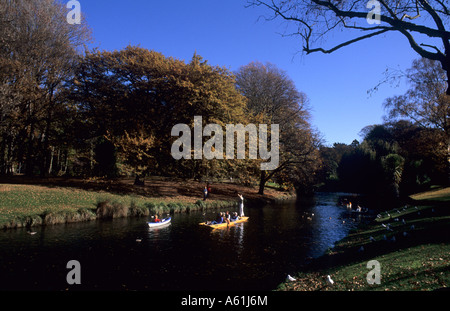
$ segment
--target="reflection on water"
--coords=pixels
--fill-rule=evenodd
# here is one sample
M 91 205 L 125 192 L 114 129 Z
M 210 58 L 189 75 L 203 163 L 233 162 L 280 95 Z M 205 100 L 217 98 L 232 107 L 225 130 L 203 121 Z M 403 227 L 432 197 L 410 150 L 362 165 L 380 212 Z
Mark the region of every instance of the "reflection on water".
M 34 229 L 38 233 L 32 236 L 22 229 L 0 232 L 0 274 L 2 279 L 0 289 L 28 289 L 51 290 L 77 289 L 88 290 L 271 290 L 288 275 L 296 272 L 305 259 L 320 255 L 336 241 L 342 238 L 363 219 L 347 214 L 345 208 L 338 207 L 338 194 L 318 194 L 311 203 L 286 203 L 269 206 L 246 208 L 249 221 L 219 231 L 197 225 L 207 218 L 214 218 L 215 212 L 174 215 L 171 225 L 160 228 L 147 228 L 146 219 L 120 219 L 112 221 L 61 225 Z M 66 283 L 67 270 L 66 265 L 69 260 L 77 260 L 81 263 L 82 285 L 70 286 Z

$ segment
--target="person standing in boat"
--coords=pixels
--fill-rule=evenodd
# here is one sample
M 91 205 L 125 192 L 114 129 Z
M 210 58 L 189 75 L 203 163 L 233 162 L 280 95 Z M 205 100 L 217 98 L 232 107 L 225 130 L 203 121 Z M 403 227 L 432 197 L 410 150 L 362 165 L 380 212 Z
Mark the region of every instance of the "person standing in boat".
M 239 216 L 242 217 L 244 216 L 244 198 L 241 193 L 240 195 L 238 192 L 239 202 Z

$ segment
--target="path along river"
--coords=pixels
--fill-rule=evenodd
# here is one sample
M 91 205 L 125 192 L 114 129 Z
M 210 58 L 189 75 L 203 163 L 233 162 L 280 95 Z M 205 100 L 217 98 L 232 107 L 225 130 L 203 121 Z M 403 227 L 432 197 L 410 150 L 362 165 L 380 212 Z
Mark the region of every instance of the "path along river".
M 346 236 L 351 229 L 367 219 L 348 214 L 345 208 L 338 206 L 339 193 L 319 193 L 309 202 L 286 202 L 282 204 L 245 208 L 246 215 L 250 217 L 248 222 L 225 229 L 213 231 L 197 224 L 206 218 L 213 219 L 217 211 L 199 212 L 173 215 L 172 222 L 168 227 L 149 229 L 144 218 L 120 219 L 34 228 L 37 234 L 31 235 L 24 229 L 0 231 L 0 290 L 157 290 L 272 290 L 290 274 L 294 274 L 307 258 L 319 256 L 336 241 Z M 80 285 L 68 285 L 66 277 L 72 270 L 66 266 L 70 260 L 77 260 L 80 265 Z

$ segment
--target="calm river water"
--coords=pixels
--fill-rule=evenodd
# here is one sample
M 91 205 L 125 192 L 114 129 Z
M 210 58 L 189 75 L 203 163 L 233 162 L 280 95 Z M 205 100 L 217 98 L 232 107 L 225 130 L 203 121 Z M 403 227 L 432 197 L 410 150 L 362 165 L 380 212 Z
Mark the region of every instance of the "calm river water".
M 205 215 L 200 212 L 174 215 L 170 226 L 157 229 L 149 229 L 145 219 L 120 219 L 111 221 L 93 222 L 35 228 L 36 234 L 32 236 L 23 229 L 0 231 L 0 290 L 206 290 L 272 290 L 290 274 L 294 274 L 307 258 L 319 256 L 336 241 L 344 237 L 364 219 L 354 215 L 348 215 L 345 208 L 338 206 L 339 194 L 319 193 L 309 202 L 292 202 L 275 205 L 245 208 L 246 215 L 250 217 L 249 221 L 227 229 L 212 231 L 208 228 L 199 226 L 198 222 L 214 218 L 216 211 L 208 211 Z M 80 264 L 81 285 L 67 285 L 66 276 L 72 269 L 65 267 L 70 260 L 77 260 Z

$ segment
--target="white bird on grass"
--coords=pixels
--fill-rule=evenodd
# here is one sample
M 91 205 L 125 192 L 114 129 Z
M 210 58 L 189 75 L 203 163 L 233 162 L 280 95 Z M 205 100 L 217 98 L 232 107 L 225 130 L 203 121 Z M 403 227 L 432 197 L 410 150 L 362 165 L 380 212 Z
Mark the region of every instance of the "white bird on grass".
M 287 281 L 292 282 L 297 280 L 288 274 L 286 280 Z
M 327 275 L 327 282 L 329 286 L 330 284 L 330 286 L 334 284 L 334 281 L 332 280 L 330 275 Z
M 370 241 L 375 242 L 375 240 L 371 235 L 370 237 Z

